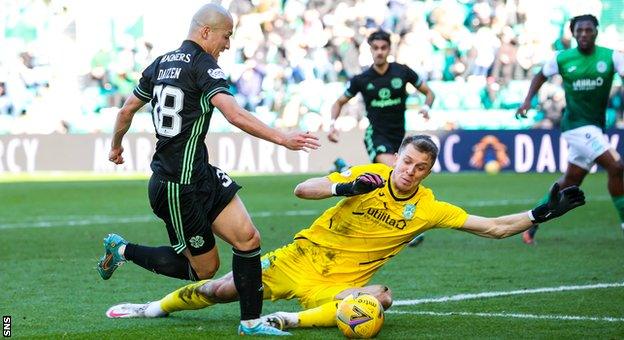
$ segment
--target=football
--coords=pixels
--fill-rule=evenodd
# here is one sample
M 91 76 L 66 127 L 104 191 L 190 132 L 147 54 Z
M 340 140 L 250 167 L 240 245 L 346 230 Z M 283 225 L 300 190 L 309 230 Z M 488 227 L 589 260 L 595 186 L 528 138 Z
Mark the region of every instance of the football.
M 484 169 L 488 174 L 495 174 L 499 173 L 501 166 L 500 168 L 500 163 L 496 160 L 490 160 L 485 164 Z
M 354 298 L 351 294 L 341 301 L 338 307 L 336 316 L 337 326 L 347 338 L 371 338 L 376 336 L 380 331 L 384 322 L 384 311 L 382 306 L 378 300 L 373 296 L 368 294 L 363 294 Z

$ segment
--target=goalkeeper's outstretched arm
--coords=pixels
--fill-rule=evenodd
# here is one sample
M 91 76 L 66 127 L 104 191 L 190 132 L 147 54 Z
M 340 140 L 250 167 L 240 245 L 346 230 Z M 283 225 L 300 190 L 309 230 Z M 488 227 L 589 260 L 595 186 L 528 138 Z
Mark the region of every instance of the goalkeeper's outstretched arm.
M 384 186 L 384 180 L 378 174 L 370 173 L 364 173 L 356 178 L 354 181 L 343 183 L 337 183 L 330 181 L 327 177 L 311 178 L 297 185 L 294 192 L 297 197 L 305 199 L 314 199 L 314 200 L 326 198 L 334 196 L 353 196 L 367 193 Z
M 536 207 L 530 211 L 492 218 L 470 215 L 460 230 L 470 232 L 481 236 L 493 238 L 505 238 L 523 232 L 536 223 L 541 223 L 560 216 L 575 208 L 585 204 L 585 199 L 584 194 L 578 186 L 573 186 L 560 190 L 559 184 L 555 183 L 551 188 L 548 202 Z

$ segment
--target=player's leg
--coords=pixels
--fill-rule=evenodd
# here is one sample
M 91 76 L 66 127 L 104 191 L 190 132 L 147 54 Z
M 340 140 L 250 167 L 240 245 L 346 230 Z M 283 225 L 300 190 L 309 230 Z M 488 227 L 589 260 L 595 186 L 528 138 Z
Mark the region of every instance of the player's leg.
M 568 163 L 566 171 L 562 177 L 557 181 L 562 189 L 570 186 L 575 185 L 580 186 L 588 172 L 589 171 L 574 164 Z M 535 236 L 539 228 L 539 224 L 535 224 L 524 232 L 522 236 L 523 242 L 529 245 L 535 244 Z M 537 205 L 539 205 L 547 203 L 549 198 L 549 193 L 547 193 L 538 201 Z
M 369 286 L 353 288 L 347 289 L 343 291 L 336 295 L 336 299 L 341 300 L 349 295 L 358 296 L 362 294 L 366 294 L 373 295 L 381 304 L 385 311 L 391 307 L 393 301 L 392 298 L 392 292 L 388 286 L 382 285 L 369 285 Z
M 128 303 L 120 304 L 110 307 L 105 314 L 110 318 L 146 318 L 163 317 L 178 311 L 202 309 L 216 304 L 232 302 L 238 300 L 238 294 L 234 285 L 232 273 L 230 272 L 219 278 L 214 280 L 204 280 L 186 285 L 168 294 L 159 300 L 143 304 L 136 304 Z
M 332 297 L 327 299 L 317 296 L 320 300 L 314 302 L 308 301 L 308 306 L 315 306 L 299 312 L 276 312 L 263 317 L 264 322 L 281 329 L 294 328 L 324 327 L 331 327 L 336 325 L 336 314 L 340 301 L 350 295 L 357 296 L 361 294 L 369 294 L 375 296 L 386 310 L 392 305 L 392 295 L 391 291 L 387 286 L 381 285 L 371 285 L 363 287 L 350 287 L 345 289 L 341 288 L 339 292 Z M 332 287 L 328 287 L 325 291 L 332 291 Z
M 374 160 L 374 163 L 382 163 L 387 165 L 391 167 L 393 167 L 396 160 L 396 155 L 393 153 L 377 153 Z
M 220 264 L 217 248 L 209 219 L 205 212 L 213 207 L 215 199 L 213 187 L 216 181 L 209 178 L 185 185 L 170 182 L 157 180 L 156 187 L 150 190 L 150 195 L 162 195 L 161 199 L 150 199 L 154 212 L 165 221 L 170 241 L 172 246 L 155 248 L 129 244 L 126 248 L 126 256 L 135 263 L 147 269 L 167 276 L 195 281 L 212 278 L 218 269 Z
M 119 265 L 128 260 L 146 269 L 166 276 L 188 280 L 196 280 L 206 278 L 217 270 L 219 264 L 216 249 L 214 249 L 214 239 L 208 225 L 201 235 L 189 234 L 188 228 L 197 228 L 197 225 L 206 225 L 201 209 L 197 209 L 194 188 L 190 186 L 181 187 L 179 184 L 163 180 L 153 175 L 149 183 L 149 193 L 150 203 L 155 214 L 165 222 L 172 246 L 151 247 L 133 243 L 129 243 L 120 236 L 115 234 L 110 234 L 104 239 L 105 255 L 100 259 L 97 269 L 103 279 L 108 279 Z M 187 243 L 193 237 L 197 240 L 201 239 L 202 246 L 196 250 L 201 254 L 208 253 L 207 257 L 210 261 L 200 268 L 201 277 L 197 272 L 189 260 L 182 252 L 186 249 Z M 188 240 L 184 238 L 185 228 Z
M 601 130 L 595 126 L 585 126 L 563 132 L 562 136 L 566 141 L 568 145 L 568 163 L 566 171 L 562 177 L 558 180 L 559 185 L 563 188 L 573 185 L 580 185 L 587 174 L 594 164 L 595 159 L 610 148 L 609 143 L 605 140 Z M 536 224 L 523 233 L 522 238 L 524 243 L 531 245 L 535 244 L 535 236 L 539 226 Z M 548 192 L 538 201 L 538 205 L 548 202 L 549 193 Z
M 261 323 L 260 316 L 262 309 L 263 295 L 262 274 L 260 260 L 261 253 L 259 233 L 253 224 L 244 205 L 238 196 L 234 197 L 213 221 L 213 231 L 232 246 L 233 255 L 232 264 L 232 278 L 239 296 L 241 323 L 239 327 L 239 334 L 256 335 L 288 335 L 274 328 Z
M 596 158 L 596 162 L 606 170 L 608 175 L 608 190 L 612 199 L 612 201 L 618 213 L 620 220 L 622 229 L 624 232 L 624 165 L 619 154 L 615 150 L 611 149 Z

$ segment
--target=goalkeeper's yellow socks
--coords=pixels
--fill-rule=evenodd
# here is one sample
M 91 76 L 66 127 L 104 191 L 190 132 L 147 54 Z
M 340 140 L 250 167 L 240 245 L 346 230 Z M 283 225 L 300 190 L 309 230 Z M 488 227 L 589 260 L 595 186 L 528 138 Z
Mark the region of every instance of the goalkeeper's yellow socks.
M 215 302 L 210 300 L 209 298 L 199 292 L 199 287 L 211 280 L 204 280 L 186 285 L 169 294 L 160 300 L 160 306 L 163 311 L 167 313 L 184 310 L 194 310 L 204 308 L 215 304 Z
M 305 310 L 298 313 L 299 322 L 298 327 L 325 327 L 336 326 L 336 315 L 338 304 L 342 301 L 338 300 L 328 302 L 318 307 L 310 309 Z

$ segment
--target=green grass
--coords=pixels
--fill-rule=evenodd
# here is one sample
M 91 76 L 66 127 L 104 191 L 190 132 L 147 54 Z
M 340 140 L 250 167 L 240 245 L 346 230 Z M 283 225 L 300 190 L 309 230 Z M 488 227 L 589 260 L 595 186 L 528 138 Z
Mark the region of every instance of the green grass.
M 42 338 L 223 338 L 234 337 L 238 316 L 238 304 L 221 305 L 198 311 L 181 312 L 164 319 L 136 320 L 109 320 L 103 314 L 110 305 L 124 301 L 141 302 L 158 299 L 185 282 L 150 273 L 133 264 L 124 265 L 109 281 L 101 280 L 93 267 L 102 252 L 101 240 L 108 232 L 118 232 L 129 240 L 151 245 L 168 244 L 165 228 L 152 214 L 148 204 L 145 179 L 134 179 L 95 181 L 80 175 L 77 181 L 23 181 L 17 178 L 0 184 L 0 297 L 0 312 L 13 318 L 13 337 Z M 606 174 L 598 173 L 589 176 L 583 186 L 588 198 L 587 205 L 541 228 L 536 247 L 525 246 L 518 236 L 503 240 L 492 240 L 450 230 L 435 230 L 427 233 L 425 242 L 417 248 L 405 250 L 378 273 L 371 283 L 385 283 L 391 287 L 395 300 L 433 298 L 457 294 L 624 282 L 624 240 L 617 216 L 606 191 Z M 624 287 L 611 288 L 528 294 L 394 307 L 388 311 L 380 339 L 444 338 L 624 338 Z M 464 206 L 472 214 L 491 216 L 529 209 L 543 194 L 558 175 L 548 174 L 500 174 L 492 177 L 480 173 L 434 174 L 426 183 L 440 199 Z M 336 200 L 305 201 L 295 198 L 291 191 L 302 176 L 262 177 L 236 177 L 244 188 L 240 193 L 262 234 L 263 249 L 267 251 L 289 242 L 296 231 L 306 226 L 324 209 Z M 338 338 L 338 329 L 293 330 L 296 336 L 313 339 Z M 265 302 L 264 312 L 299 309 L 296 301 Z M 219 241 L 222 264 L 219 275 L 230 270 L 230 248 Z M 532 319 L 522 315 L 584 317 L 580 320 Z M 619 318 L 616 322 L 587 319 L 604 317 Z M 468 314 L 424 315 L 424 312 Z M 301 214 L 288 215 L 290 210 Z

